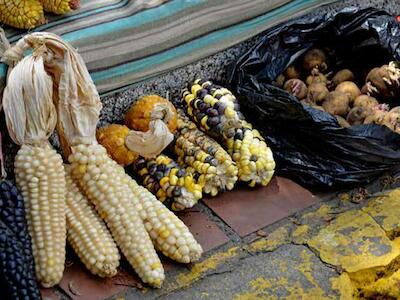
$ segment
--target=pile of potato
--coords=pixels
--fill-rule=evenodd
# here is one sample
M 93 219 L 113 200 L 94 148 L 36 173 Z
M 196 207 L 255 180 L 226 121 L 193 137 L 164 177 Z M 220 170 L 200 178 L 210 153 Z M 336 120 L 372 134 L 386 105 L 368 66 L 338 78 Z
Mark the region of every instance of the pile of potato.
M 291 65 L 283 73 L 276 78 L 274 85 L 282 88 L 299 99 L 303 105 L 309 105 L 317 109 L 325 111 L 335 116 L 342 127 L 349 127 L 354 125 L 367 124 L 375 124 L 384 125 L 396 132 L 400 134 L 400 106 L 390 109 L 389 105 L 380 103 L 377 99 L 383 102 L 390 99 L 400 98 L 400 67 L 394 62 L 390 62 L 389 64 L 374 68 L 369 72 L 365 79 L 365 83 L 360 89 L 355 82 L 355 76 L 351 70 L 347 69 L 340 70 L 335 73 L 329 71 L 327 56 L 325 52 L 321 49 L 314 48 L 306 52 L 301 61 L 301 64 Z

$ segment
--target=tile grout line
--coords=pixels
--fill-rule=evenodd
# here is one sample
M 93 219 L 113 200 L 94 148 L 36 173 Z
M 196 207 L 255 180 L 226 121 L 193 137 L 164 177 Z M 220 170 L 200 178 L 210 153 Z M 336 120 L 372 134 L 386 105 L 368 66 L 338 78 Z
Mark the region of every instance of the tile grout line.
M 234 231 L 225 221 L 221 218 L 210 208 L 202 201 L 200 202 L 199 202 L 197 207 L 201 212 L 205 213 L 208 218 L 224 233 L 226 234 L 230 241 L 237 242 L 242 242 L 242 239 L 239 234 Z

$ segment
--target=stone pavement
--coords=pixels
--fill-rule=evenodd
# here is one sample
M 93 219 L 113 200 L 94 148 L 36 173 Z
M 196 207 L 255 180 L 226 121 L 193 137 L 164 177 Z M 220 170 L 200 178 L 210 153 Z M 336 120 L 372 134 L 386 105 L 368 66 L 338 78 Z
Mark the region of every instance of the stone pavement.
M 269 187 L 252 191 L 241 188 L 231 194 L 227 193 L 215 199 L 207 200 L 195 210 L 181 214 L 181 218 L 189 225 L 206 251 L 201 261 L 188 266 L 179 265 L 163 258 L 167 278 L 161 290 L 149 289 L 141 285 L 128 266 L 123 266 L 121 274 L 111 280 L 99 280 L 87 273 L 77 261 L 68 267 L 61 285 L 55 290 L 45 292 L 45 296 L 51 299 L 111 299 L 115 300 L 148 299 L 315 299 L 400 299 L 400 194 L 399 183 L 390 177 L 386 177 L 365 188 L 356 189 L 346 193 L 313 195 L 287 179 L 276 178 Z

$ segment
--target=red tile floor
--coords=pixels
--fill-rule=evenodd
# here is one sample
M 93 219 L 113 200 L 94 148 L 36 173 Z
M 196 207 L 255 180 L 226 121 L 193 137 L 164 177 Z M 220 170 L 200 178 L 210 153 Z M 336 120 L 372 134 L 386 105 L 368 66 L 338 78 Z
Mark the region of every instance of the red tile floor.
M 213 198 L 204 199 L 203 203 L 216 215 L 212 219 L 218 218 L 228 226 L 241 237 L 245 236 L 263 228 L 315 203 L 316 199 L 311 193 L 290 180 L 279 177 L 275 177 L 267 187 L 252 188 L 241 187 Z M 60 287 L 73 299 L 82 299 L 83 294 L 85 300 L 95 300 L 107 298 L 129 287 L 140 287 L 141 283 L 132 270 L 126 263 L 122 263 L 121 271 L 116 277 L 109 279 L 101 279 L 88 273 L 80 262 L 76 262 L 77 258 L 72 258 L 74 262 L 66 267 Z M 179 212 L 178 215 L 190 229 L 203 248 L 205 252 L 209 251 L 228 242 L 229 238 L 220 227 L 205 213 L 198 208 L 194 208 L 187 211 Z M 183 267 L 166 258 L 162 258 L 165 271 L 177 270 Z M 43 296 L 52 299 L 58 299 L 53 290 L 42 290 Z

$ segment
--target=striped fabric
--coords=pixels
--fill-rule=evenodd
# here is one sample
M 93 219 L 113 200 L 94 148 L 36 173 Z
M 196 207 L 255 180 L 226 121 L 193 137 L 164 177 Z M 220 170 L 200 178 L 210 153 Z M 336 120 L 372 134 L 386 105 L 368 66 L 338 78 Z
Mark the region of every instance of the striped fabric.
M 37 28 L 36 31 L 50 31 L 60 35 L 79 49 L 100 92 L 105 93 L 160 74 L 200 59 L 220 51 L 251 37 L 276 24 L 292 18 L 324 4 L 335 2 L 335 0 L 216 0 L 209 1 L 193 0 L 83 0 L 81 9 L 67 16 L 51 18 L 48 23 Z M 16 41 L 25 33 L 11 29 L 6 29 L 7 35 L 11 42 Z M 0 92 L 4 86 L 6 67 L 0 64 Z

